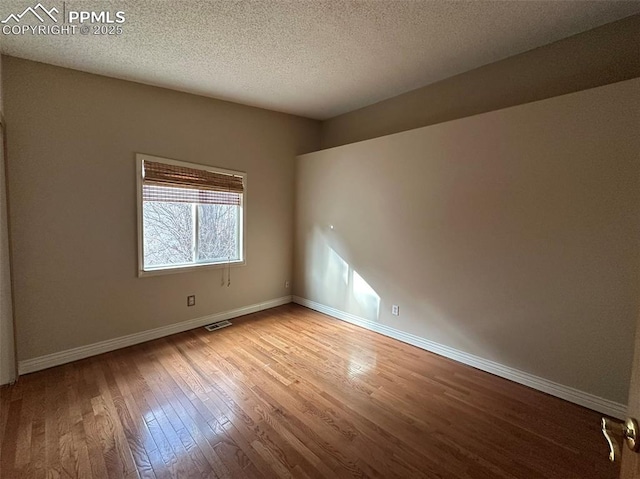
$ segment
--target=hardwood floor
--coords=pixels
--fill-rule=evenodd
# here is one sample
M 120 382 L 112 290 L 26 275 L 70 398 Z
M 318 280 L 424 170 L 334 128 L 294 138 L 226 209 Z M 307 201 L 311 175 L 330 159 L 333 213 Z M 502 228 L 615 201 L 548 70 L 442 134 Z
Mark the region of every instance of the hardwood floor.
M 561 400 L 295 305 L 288 305 L 235 320 L 234 326 L 211 333 L 199 329 L 21 377 L 16 385 L 0 389 L 0 478 L 67 478 L 342 477 L 584 479 L 616 479 L 619 469 L 608 462 L 606 444 L 599 432 L 599 414 Z

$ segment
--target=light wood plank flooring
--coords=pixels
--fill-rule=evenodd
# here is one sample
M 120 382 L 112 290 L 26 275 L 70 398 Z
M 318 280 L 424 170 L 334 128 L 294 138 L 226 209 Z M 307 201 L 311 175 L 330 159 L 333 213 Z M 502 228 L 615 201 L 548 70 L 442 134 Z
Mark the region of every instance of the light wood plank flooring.
M 0 389 L 0 478 L 188 478 L 333 477 L 430 478 L 615 479 L 619 470 L 607 461 L 607 448 L 598 431 L 600 414 L 295 305 L 288 305 L 236 320 L 234 326 L 212 333 L 198 329 L 22 377 L 16 385 Z

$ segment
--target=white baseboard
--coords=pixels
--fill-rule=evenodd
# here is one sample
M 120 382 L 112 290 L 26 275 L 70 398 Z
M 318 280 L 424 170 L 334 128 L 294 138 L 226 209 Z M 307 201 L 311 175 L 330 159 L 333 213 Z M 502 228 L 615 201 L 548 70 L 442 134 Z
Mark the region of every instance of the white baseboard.
M 627 406 L 531 374 L 461 351 L 391 327 L 368 320 L 310 300 L 293 295 L 293 302 L 344 321 L 376 332 L 459 362 L 563 399 L 613 417 L 623 419 L 627 412 Z
M 292 302 L 292 296 L 283 297 L 224 312 L 214 314 L 125 336 L 42 356 L 36 358 L 19 361 L 19 375 L 26 374 L 82 359 L 107 352 L 178 333 L 203 326 L 210 323 L 234 318 L 286 304 Z

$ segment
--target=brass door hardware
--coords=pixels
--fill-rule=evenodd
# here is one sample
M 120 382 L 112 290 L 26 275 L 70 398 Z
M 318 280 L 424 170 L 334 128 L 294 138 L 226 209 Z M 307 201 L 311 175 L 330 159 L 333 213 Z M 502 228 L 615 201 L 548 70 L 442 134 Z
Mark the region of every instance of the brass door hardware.
M 632 418 L 628 418 L 623 422 L 621 422 L 606 418 L 602 418 L 602 432 L 606 439 L 610 448 L 609 459 L 613 462 L 617 460 L 620 456 L 620 448 L 616 438 L 620 438 L 624 440 L 627 445 L 632 451 L 637 452 L 640 450 L 640 438 L 638 435 L 639 429 L 637 420 Z

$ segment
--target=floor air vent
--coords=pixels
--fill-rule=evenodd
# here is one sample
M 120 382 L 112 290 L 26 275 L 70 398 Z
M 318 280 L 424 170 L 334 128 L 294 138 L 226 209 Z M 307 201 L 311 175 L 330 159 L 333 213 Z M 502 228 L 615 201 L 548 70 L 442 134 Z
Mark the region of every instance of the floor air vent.
M 215 331 L 222 328 L 233 325 L 232 324 L 232 323 L 226 320 L 224 320 L 204 326 L 209 331 Z

